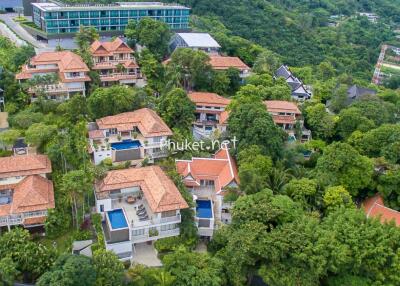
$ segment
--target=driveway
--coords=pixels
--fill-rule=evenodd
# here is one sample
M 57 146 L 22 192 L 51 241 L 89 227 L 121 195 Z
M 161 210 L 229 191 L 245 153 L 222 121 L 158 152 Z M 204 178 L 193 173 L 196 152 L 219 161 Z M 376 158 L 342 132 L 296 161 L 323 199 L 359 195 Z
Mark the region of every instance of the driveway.
M 154 247 L 153 245 L 149 245 L 146 243 L 139 243 L 134 245 L 135 249 L 135 252 L 133 256 L 132 262 L 136 264 L 140 264 L 151 267 L 158 267 L 162 266 L 162 264 L 160 260 L 159 260 L 157 256 L 157 252 Z
M 37 40 L 23 28 L 22 28 L 20 24 L 14 21 L 13 18 L 17 17 L 18 15 L 19 14 L 12 13 L 9 13 L 5 14 L 0 14 L 0 20 L 2 20 L 8 27 L 10 29 L 16 34 L 18 35 L 18 37 L 34 46 L 37 53 L 39 52 L 48 51 L 55 50 L 51 48 L 45 43 L 41 42 Z

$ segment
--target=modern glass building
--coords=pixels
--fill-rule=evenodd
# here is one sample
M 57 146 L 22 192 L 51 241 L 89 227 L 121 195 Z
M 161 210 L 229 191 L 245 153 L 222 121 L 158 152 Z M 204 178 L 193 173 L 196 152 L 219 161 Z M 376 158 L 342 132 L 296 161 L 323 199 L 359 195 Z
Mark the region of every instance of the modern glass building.
M 85 4 L 69 5 L 61 3 L 57 1 L 43 3 L 32 3 L 33 9 L 33 21 L 41 30 L 50 35 L 59 34 L 74 33 L 78 31 L 80 26 L 95 26 L 100 33 L 105 32 L 123 32 L 129 20 L 139 21 L 141 18 L 148 17 L 167 23 L 172 30 L 188 29 L 190 8 L 174 4 L 168 4 L 157 2 L 119 2 L 107 5 L 95 4 Z

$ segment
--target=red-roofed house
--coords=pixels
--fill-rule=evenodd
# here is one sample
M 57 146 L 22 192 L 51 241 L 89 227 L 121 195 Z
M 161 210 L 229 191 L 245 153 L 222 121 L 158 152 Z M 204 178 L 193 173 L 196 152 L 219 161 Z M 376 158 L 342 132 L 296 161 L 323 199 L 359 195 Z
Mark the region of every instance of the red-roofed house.
M 94 65 L 92 69 L 99 72 L 101 81 L 103 86 L 109 86 L 115 84 L 135 85 L 141 87 L 145 86 L 145 81 L 140 71 L 140 69 L 133 55 L 134 51 L 122 40 L 117 37 L 114 41 L 104 42 L 97 41 L 93 42 L 90 48 L 90 51 L 92 55 Z
M 109 158 L 114 162 L 132 161 L 133 164 L 137 164 L 145 158 L 147 158 L 151 161 L 158 158 L 162 158 L 168 155 L 166 151 L 163 147 L 166 143 L 169 136 L 172 136 L 172 131 L 164 122 L 153 110 L 147 108 L 143 108 L 132 112 L 128 112 L 102 118 L 96 120 L 96 126 L 89 131 L 89 138 L 94 161 L 96 165 L 101 163 L 104 159 Z
M 296 136 L 295 132 L 296 122 L 299 122 L 302 134 L 300 139 L 301 142 L 305 142 L 311 140 L 311 133 L 309 130 L 305 129 L 303 125 L 302 114 L 298 107 L 296 103 L 287 101 L 275 100 L 269 100 L 264 102 L 268 112 L 272 115 L 273 121 L 285 131 L 290 135 L 288 136 L 295 140 L 299 140 Z
M 95 185 L 96 204 L 97 212 L 103 215 L 103 228 L 106 240 L 106 248 L 116 253 L 122 259 L 129 259 L 133 256 L 135 244 L 152 241 L 157 239 L 179 235 L 179 225 L 181 222 L 180 210 L 188 208 L 188 205 L 172 181 L 159 166 L 148 166 L 150 167 L 135 168 L 116 170 L 108 172 L 107 176 Z
M 88 75 L 89 69 L 80 56 L 70 51 L 61 51 L 59 52 L 44 52 L 37 55 L 31 59 L 29 64 L 22 67 L 22 71 L 16 75 L 16 79 L 22 82 L 38 78 L 38 76 L 52 75 L 55 77 L 47 83 L 44 81 L 31 88 L 28 90 L 32 97 L 32 100 L 36 100 L 39 93 L 44 92 L 48 99 L 59 100 L 69 99 L 73 95 L 78 94 L 85 95 L 85 82 L 91 81 Z
M 250 74 L 250 67 L 245 64 L 241 59 L 237 57 L 233 57 L 218 55 L 210 55 L 210 64 L 214 70 L 226 70 L 230 68 L 235 68 L 239 70 L 240 72 L 240 77 L 243 79 L 249 76 Z
M 230 209 L 232 204 L 224 201 L 224 196 L 227 192 L 229 188 L 238 188 L 239 180 L 237 166 L 228 149 L 222 148 L 211 158 L 197 158 L 195 157 L 190 160 L 176 160 L 176 167 L 178 172 L 182 177 L 185 186 L 189 189 L 197 203 L 196 216 L 196 221 L 200 236 L 204 236 L 211 237 L 216 224 L 216 222 L 231 223 Z
M 382 197 L 378 194 L 376 194 L 376 195 L 364 201 L 363 206 L 363 208 L 365 212 L 367 217 L 376 217 L 380 219 L 382 223 L 393 221 L 394 221 L 397 226 L 400 226 L 400 212 L 389 208 L 384 205 L 384 202 Z
M 47 210 L 55 207 L 54 200 L 53 183 L 45 177 L 52 171 L 50 161 L 46 155 L 25 155 L 24 156 L 6 157 L 0 158 L 0 227 L 7 227 L 9 230 L 11 226 L 20 225 L 26 228 L 43 225 L 47 215 Z
M 214 93 L 202 92 L 192 92 L 187 95 L 196 106 L 196 111 L 195 113 L 196 119 L 193 126 L 193 134 L 196 139 L 209 138 L 218 130 L 219 133 L 222 133 L 226 131 L 227 125 L 228 112 L 224 110 L 230 102 L 230 99 L 225 98 Z

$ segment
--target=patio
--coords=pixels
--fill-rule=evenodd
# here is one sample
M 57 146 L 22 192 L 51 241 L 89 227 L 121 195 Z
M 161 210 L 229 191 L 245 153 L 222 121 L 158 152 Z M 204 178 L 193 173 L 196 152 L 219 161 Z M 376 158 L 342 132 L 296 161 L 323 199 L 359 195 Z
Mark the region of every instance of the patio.
M 123 208 L 125 211 L 127 218 L 128 222 L 130 225 L 130 227 L 133 227 L 149 225 L 154 216 L 149 207 L 145 199 L 136 199 L 136 201 L 132 203 L 129 203 L 127 197 L 125 197 L 121 199 L 121 200 L 117 199 L 113 201 L 113 209 L 119 208 Z M 145 215 L 140 216 L 136 213 L 139 211 L 139 206 L 144 206 L 145 211 L 141 211 L 141 213 L 147 214 L 147 219 Z
M 161 261 L 160 260 L 157 256 L 157 252 L 152 244 L 143 243 L 139 243 L 134 245 L 134 250 L 135 252 L 132 259 L 132 263 L 136 264 L 140 264 L 151 267 L 161 267 L 162 265 Z

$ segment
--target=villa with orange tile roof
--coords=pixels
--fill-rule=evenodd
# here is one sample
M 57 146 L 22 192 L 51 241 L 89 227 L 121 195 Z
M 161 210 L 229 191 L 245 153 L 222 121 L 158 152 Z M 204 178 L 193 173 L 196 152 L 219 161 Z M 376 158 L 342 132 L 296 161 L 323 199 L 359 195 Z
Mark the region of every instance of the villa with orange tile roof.
M 124 84 L 142 87 L 145 85 L 145 81 L 140 71 L 140 69 L 133 55 L 134 51 L 120 38 L 116 38 L 115 40 L 107 42 L 94 41 L 91 45 L 90 50 L 93 60 L 94 65 L 93 65 L 92 69 L 99 72 L 101 82 L 103 86 L 109 86 L 115 84 Z
M 362 206 L 368 218 L 372 217 L 379 218 L 382 223 L 393 221 L 397 225 L 395 226 L 400 226 L 400 212 L 390 208 L 386 207 L 384 204 L 383 198 L 378 194 L 376 194 L 376 195 L 372 197 L 365 200 Z
M 209 63 L 213 69 L 218 71 L 222 71 L 226 70 L 230 68 L 234 68 L 238 69 L 240 73 L 240 77 L 243 79 L 249 76 L 250 74 L 250 67 L 245 64 L 240 58 L 236 57 L 225 56 L 219 55 L 210 55 L 210 59 Z
M 4 157 L 0 158 L 0 228 L 7 227 L 9 231 L 12 226 L 19 225 L 27 228 L 39 226 L 43 225 L 47 215 L 47 210 L 55 207 L 53 185 L 51 181 L 45 177 L 52 172 L 51 163 L 46 155 L 24 155 L 18 156 Z
M 80 56 L 70 51 L 60 51 L 58 52 L 43 52 L 33 57 L 30 61 L 30 63 L 22 67 L 22 71 L 16 75 L 16 79 L 22 82 L 28 81 L 41 76 L 50 75 L 54 76 L 54 81 L 47 83 L 43 82 L 33 87 L 29 88 L 28 92 L 32 95 L 32 100 L 36 100 L 39 94 L 44 93 L 47 98 L 60 101 L 68 99 L 73 95 L 78 94 L 85 95 L 86 90 L 85 86 L 85 82 L 91 81 L 88 75 L 89 69 Z
M 107 250 L 113 251 L 123 260 L 131 259 L 134 254 L 135 245 L 139 243 L 149 242 L 162 238 L 176 236 L 180 235 L 179 225 L 181 222 L 180 210 L 188 208 L 188 205 L 173 182 L 158 165 L 146 167 L 109 171 L 105 178 L 95 184 L 95 188 L 96 206 L 97 212 L 101 214 L 103 221 L 102 225 L 106 240 L 106 246 Z
M 89 131 L 90 151 L 93 155 L 93 160 L 96 165 L 101 163 L 104 159 L 109 158 L 114 162 L 120 162 L 131 161 L 134 165 L 139 163 L 146 157 L 151 163 L 155 159 L 167 157 L 168 153 L 164 148 L 169 136 L 173 134 L 171 130 L 157 114 L 154 110 L 143 108 L 138 110 L 105 117 L 96 120 L 96 123 L 89 124 Z
M 176 160 L 176 164 L 177 172 L 180 174 L 185 185 L 191 193 L 197 204 L 195 219 L 198 227 L 198 232 L 200 236 L 208 237 L 212 237 L 214 230 L 218 224 L 218 222 L 231 223 L 231 216 L 230 211 L 232 203 L 224 201 L 224 197 L 230 188 L 238 188 L 239 184 L 238 170 L 235 162 L 227 148 L 221 148 L 212 158 L 202 158 L 194 157 L 190 160 Z
M 302 114 L 298 107 L 296 103 L 287 101 L 275 100 L 268 100 L 264 102 L 268 112 L 272 115 L 274 123 L 282 128 L 286 132 L 288 133 L 289 137 L 302 142 L 308 142 L 311 138 L 311 133 L 309 130 L 305 129 L 303 125 Z M 300 125 L 301 131 L 302 131 L 301 138 L 296 138 L 295 129 L 297 121 Z
M 225 110 L 229 104 L 231 100 L 227 98 L 222 97 L 215 93 L 203 92 L 190 92 L 188 95 L 191 100 L 196 106 L 196 110 L 195 115 L 196 119 L 193 125 L 193 135 L 196 139 L 209 138 L 216 132 L 221 133 L 226 132 L 227 126 L 228 111 Z

